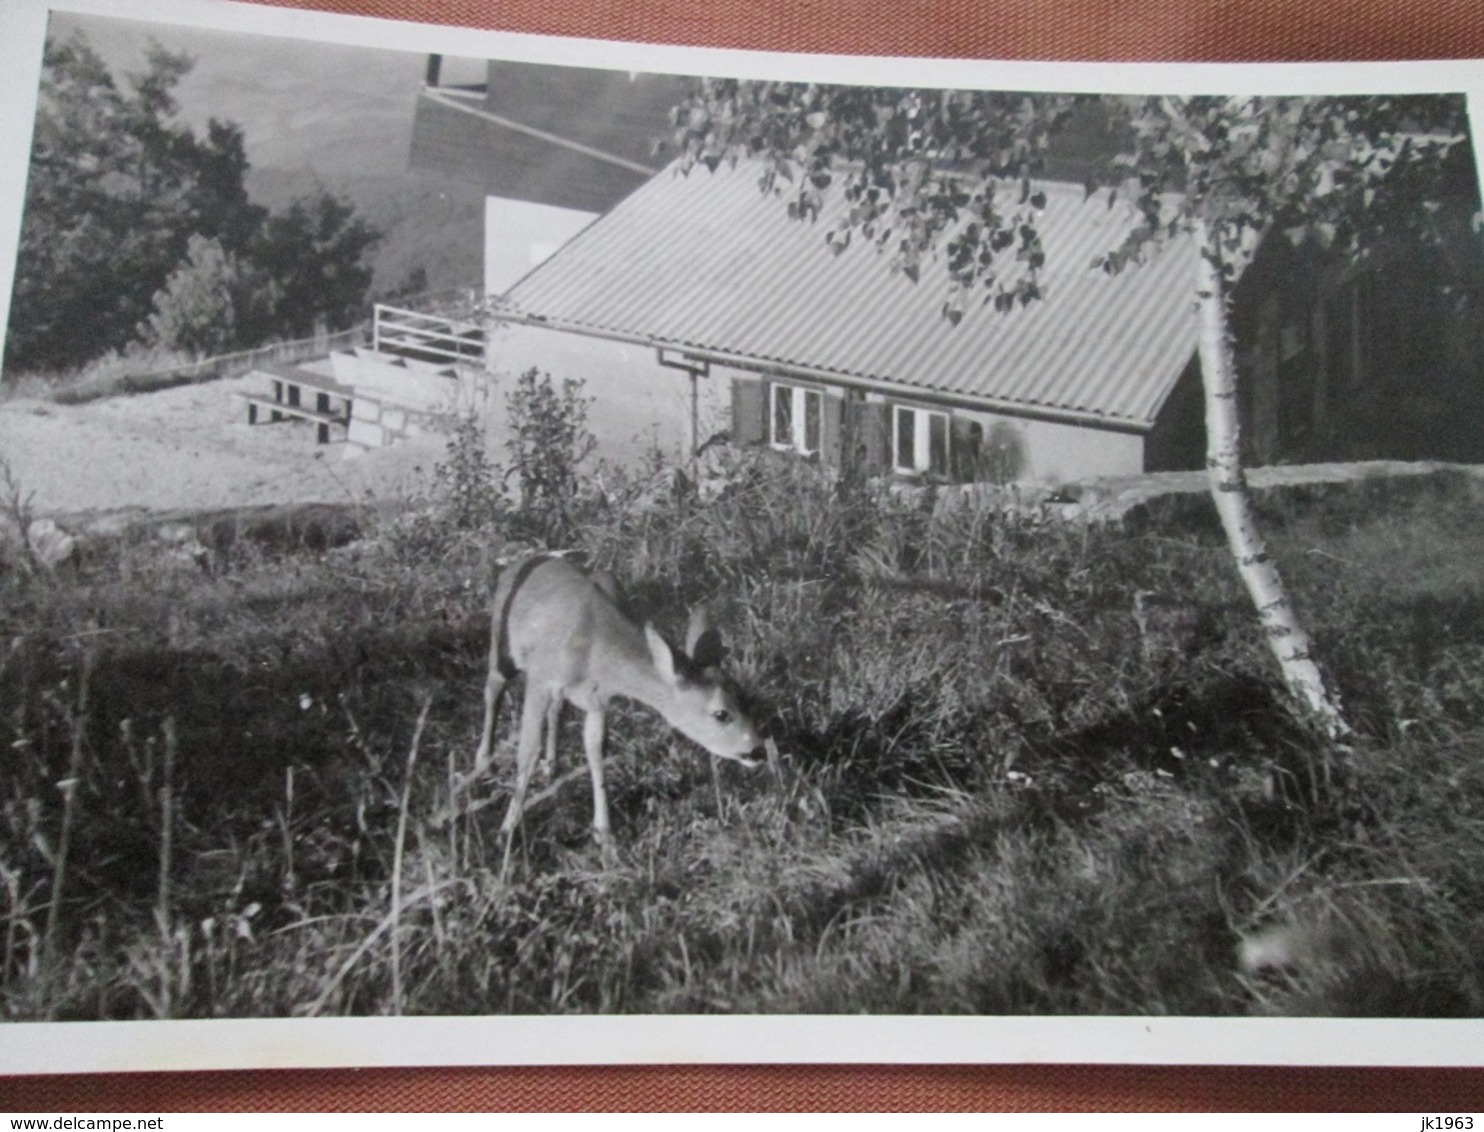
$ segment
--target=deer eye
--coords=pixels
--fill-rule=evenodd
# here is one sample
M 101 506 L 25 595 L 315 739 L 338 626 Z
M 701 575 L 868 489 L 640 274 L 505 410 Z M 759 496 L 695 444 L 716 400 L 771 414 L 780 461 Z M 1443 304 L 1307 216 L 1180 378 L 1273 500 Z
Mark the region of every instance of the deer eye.
M 713 719 L 722 724 L 726 724 L 732 721 L 733 715 L 728 709 L 718 709 L 712 712 Z

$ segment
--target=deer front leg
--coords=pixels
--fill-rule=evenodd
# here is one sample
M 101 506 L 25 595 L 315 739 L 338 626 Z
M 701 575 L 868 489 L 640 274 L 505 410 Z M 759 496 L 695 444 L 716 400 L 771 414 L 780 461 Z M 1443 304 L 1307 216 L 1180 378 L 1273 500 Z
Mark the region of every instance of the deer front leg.
M 587 712 L 584 723 L 584 748 L 590 772 L 594 811 L 593 832 L 600 846 L 605 864 L 611 863 L 613 856 L 612 841 L 602 763 L 602 751 L 605 735 L 605 713 L 601 710 Z
M 530 782 L 541 746 L 541 732 L 546 718 L 547 700 L 551 693 L 528 682 L 522 708 L 517 756 L 517 775 L 514 790 L 501 829 L 505 842 L 501 870 L 501 883 L 507 876 L 514 833 L 520 821 Z
M 489 671 L 484 690 L 484 704 L 485 708 L 480 741 L 476 754 L 474 766 L 468 780 L 474 781 L 487 771 L 492 758 L 493 731 L 500 702 L 507 682 L 500 672 L 495 647 L 492 646 Z

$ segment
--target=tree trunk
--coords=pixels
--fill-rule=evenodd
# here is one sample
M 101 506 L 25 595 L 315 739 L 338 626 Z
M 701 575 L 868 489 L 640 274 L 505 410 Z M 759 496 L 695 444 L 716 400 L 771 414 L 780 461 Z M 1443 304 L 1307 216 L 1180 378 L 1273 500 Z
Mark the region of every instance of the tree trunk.
M 1303 629 L 1258 525 L 1242 462 L 1236 369 L 1228 316 L 1230 297 L 1213 233 L 1202 223 L 1195 228 L 1199 252 L 1197 280 L 1199 328 L 1198 350 L 1204 390 L 1207 442 L 1207 467 L 1210 490 L 1240 576 L 1255 605 L 1260 623 L 1290 690 L 1332 738 L 1348 731 L 1337 699 L 1327 690 L 1321 672 L 1311 656 L 1310 636 Z

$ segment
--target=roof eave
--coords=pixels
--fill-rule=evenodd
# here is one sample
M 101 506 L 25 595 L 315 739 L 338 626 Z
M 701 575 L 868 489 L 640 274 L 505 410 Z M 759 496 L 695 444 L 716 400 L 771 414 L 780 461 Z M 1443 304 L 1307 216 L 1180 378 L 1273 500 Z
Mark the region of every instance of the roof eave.
M 891 379 L 844 372 L 793 362 L 755 357 L 678 340 L 604 328 L 537 315 L 505 311 L 493 313 L 497 321 L 634 345 L 648 349 L 677 351 L 695 359 L 754 372 L 778 374 L 870 392 L 884 393 L 963 409 L 997 413 L 1027 419 L 1080 426 L 1140 436 L 1148 434 L 1154 427 L 1154 420 L 1121 418 L 1082 410 L 1039 405 L 960 392 L 944 391 Z

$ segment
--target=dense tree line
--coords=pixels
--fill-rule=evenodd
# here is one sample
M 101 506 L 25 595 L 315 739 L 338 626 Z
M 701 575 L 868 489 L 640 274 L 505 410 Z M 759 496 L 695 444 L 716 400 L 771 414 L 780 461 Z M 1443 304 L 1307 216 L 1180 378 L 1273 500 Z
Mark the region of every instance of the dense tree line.
M 16 277 L 4 357 L 6 372 L 69 370 L 107 352 L 141 344 L 206 354 L 312 333 L 316 325 L 345 326 L 362 316 L 372 272 L 362 258 L 380 237 L 343 201 L 329 194 L 301 198 L 277 214 L 250 200 L 243 182 L 249 166 L 241 127 L 212 119 L 202 135 L 178 121 L 174 91 L 193 63 L 152 43 L 143 72 L 117 80 L 81 32 L 46 44 Z

